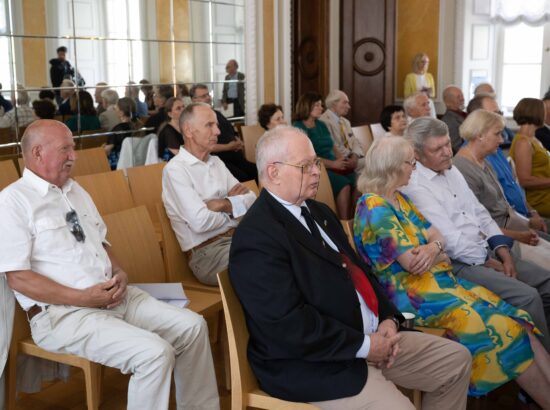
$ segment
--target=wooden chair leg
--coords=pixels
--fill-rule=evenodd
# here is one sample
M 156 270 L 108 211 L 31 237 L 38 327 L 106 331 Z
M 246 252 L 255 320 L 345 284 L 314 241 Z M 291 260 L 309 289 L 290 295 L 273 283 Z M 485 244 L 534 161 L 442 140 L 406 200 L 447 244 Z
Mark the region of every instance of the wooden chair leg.
M 16 398 L 17 394 L 16 389 L 17 380 L 16 376 L 17 360 L 17 353 L 12 349 L 8 358 L 6 372 L 6 405 L 7 410 L 15 410 L 16 402 Z
M 96 363 L 88 362 L 82 365 L 82 369 L 84 373 L 86 390 L 86 396 L 87 406 L 88 410 L 99 410 L 99 386 L 101 382 L 100 378 L 101 374 L 100 365 Z
M 230 359 L 228 339 L 227 329 L 225 321 L 225 317 L 220 320 L 220 348 L 221 348 L 224 365 L 225 385 L 227 390 L 231 391 L 231 372 Z M 220 313 L 223 314 L 223 312 Z
M 421 410 L 422 406 L 422 392 L 419 390 L 413 390 L 413 403 L 416 409 L 417 410 Z

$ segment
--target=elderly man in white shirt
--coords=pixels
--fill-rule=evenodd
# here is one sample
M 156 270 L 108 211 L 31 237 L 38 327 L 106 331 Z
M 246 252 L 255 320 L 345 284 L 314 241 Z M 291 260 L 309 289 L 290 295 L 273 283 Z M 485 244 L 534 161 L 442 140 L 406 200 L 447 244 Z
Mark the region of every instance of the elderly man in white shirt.
M 430 105 L 430 100 L 426 93 L 418 92 L 411 95 L 405 99 L 403 105 L 407 116 L 407 120 L 409 124 L 417 118 L 424 117 L 428 117 L 432 116 Z
M 162 197 L 166 211 L 183 252 L 187 254 L 190 268 L 200 282 L 210 285 L 217 285 L 216 274 L 227 267 L 232 235 L 240 217 L 244 215 L 255 199 L 255 194 L 242 185 L 229 171 L 219 157 L 210 155 L 217 142 L 220 133 L 215 112 L 207 103 L 192 103 L 185 108 L 180 117 L 180 126 L 184 139 L 184 143 L 179 152 L 164 168 L 162 181 L 163 187 Z
M 219 401 L 207 329 L 204 319 L 193 312 L 160 302 L 139 289 L 127 285 L 127 275 L 113 258 L 106 240 L 106 227 L 89 195 L 69 176 L 76 157 L 71 131 L 62 123 L 51 120 L 38 120 L 28 127 L 21 142 L 25 165 L 23 177 L 0 192 L 0 272 L 4 272 L 19 304 L 27 312 L 33 339 L 37 345 L 49 351 L 74 354 L 132 375 L 128 388 L 128 409 L 168 409 L 172 370 L 175 379 L 178 408 L 219 409 Z
M 412 175 L 408 186 L 403 189 L 423 214 L 444 236 L 446 243 L 445 250 L 453 262 L 453 272 L 456 276 L 488 288 L 509 303 L 528 312 L 539 329 L 546 335 L 548 334 L 547 322 L 550 316 L 550 272 L 522 258 L 512 240 L 504 235 L 489 213 L 477 199 L 460 172 L 452 164 L 452 149 L 447 125 L 440 120 L 429 118 L 421 118 L 410 123 L 405 135 L 413 141 L 418 166 Z M 550 348 L 549 338 L 545 335 L 543 342 L 547 350 Z
M 349 158 L 351 167 L 355 169 L 356 173 L 360 173 L 364 166 L 364 150 L 359 141 L 354 135 L 349 121 L 345 117 L 351 108 L 348 97 L 345 93 L 339 90 L 332 90 L 327 96 L 325 100 L 326 110 L 319 119 L 324 122 L 329 130 L 336 149 L 340 151 L 344 157 Z

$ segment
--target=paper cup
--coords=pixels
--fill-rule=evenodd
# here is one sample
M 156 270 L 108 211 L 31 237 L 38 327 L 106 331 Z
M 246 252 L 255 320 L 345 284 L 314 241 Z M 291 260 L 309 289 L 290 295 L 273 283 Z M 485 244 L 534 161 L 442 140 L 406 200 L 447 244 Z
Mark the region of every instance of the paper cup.
M 403 324 L 404 327 L 409 329 L 413 329 L 414 328 L 415 318 L 415 314 L 408 312 L 402 312 L 403 317 L 405 318 L 405 322 Z

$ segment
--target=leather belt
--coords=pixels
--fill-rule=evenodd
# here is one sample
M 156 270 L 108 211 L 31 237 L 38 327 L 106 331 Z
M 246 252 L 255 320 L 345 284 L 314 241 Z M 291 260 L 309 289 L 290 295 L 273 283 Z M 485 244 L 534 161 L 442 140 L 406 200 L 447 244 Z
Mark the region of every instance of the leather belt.
M 229 230 L 225 232 L 208 239 L 185 252 L 186 256 L 190 257 L 192 251 L 200 249 L 212 243 L 221 238 L 228 237 L 232 237 L 235 231 L 235 228 L 230 228 Z
M 28 320 L 31 321 L 33 317 L 34 317 L 43 311 L 47 309 L 47 307 L 43 307 L 35 304 L 30 308 L 26 312 Z

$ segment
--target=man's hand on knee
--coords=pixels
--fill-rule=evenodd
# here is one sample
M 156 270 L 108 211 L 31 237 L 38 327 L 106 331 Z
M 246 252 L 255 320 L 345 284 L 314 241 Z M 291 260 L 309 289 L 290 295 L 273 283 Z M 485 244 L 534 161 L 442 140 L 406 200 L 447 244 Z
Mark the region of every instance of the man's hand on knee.
M 396 334 L 390 337 L 386 337 L 379 332 L 376 332 L 369 335 L 370 339 L 370 348 L 367 357 L 367 361 L 374 363 L 379 367 L 388 367 L 392 365 L 399 350 L 398 343 L 401 337 L 400 334 Z
M 113 304 L 113 297 L 121 287 L 117 283 L 117 278 L 113 277 L 108 281 L 86 288 L 82 290 L 82 301 L 80 306 L 86 307 L 105 308 Z

